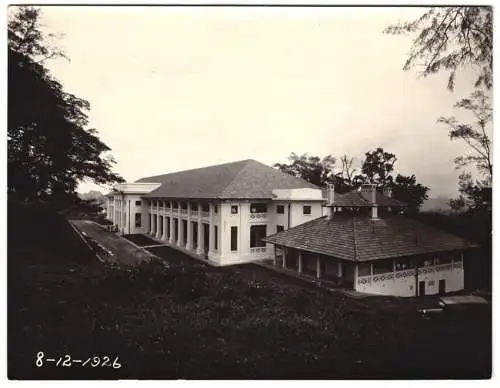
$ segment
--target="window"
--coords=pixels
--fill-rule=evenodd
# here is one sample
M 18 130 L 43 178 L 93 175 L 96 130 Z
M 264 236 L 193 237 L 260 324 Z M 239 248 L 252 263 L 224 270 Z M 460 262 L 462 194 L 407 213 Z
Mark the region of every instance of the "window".
M 284 205 L 277 205 L 277 213 L 280 214 L 284 214 Z
M 282 225 L 277 225 L 276 228 L 277 233 L 282 232 L 280 231 L 284 231 L 284 226 Z
M 174 201 L 173 203 L 173 207 L 174 209 L 178 209 L 178 203 Z
M 214 213 L 217 214 L 218 212 L 218 205 L 214 205 Z
M 217 225 L 214 225 L 214 249 L 217 250 L 218 250 L 218 229 Z
M 303 208 L 303 215 L 311 215 L 311 206 L 309 205 L 304 205 Z
M 237 251 L 238 249 L 238 227 L 236 226 L 232 226 L 231 229 L 231 251 Z
M 140 213 L 135 213 L 135 227 L 141 227 L 142 218 L 142 214 Z
M 202 203 L 202 211 L 205 212 L 209 212 L 209 204 L 207 203 Z
M 181 209 L 183 210 L 187 210 L 187 204 L 186 202 L 182 202 L 181 205 Z
M 198 204 L 199 203 L 193 202 L 191 204 L 191 210 L 194 211 L 198 211 Z
M 238 206 L 236 205 L 232 205 L 231 208 L 231 214 L 238 214 Z
M 263 247 L 267 244 L 261 240 L 266 236 L 266 232 L 267 228 L 266 225 L 253 225 L 250 229 L 250 248 L 259 247 Z
M 266 213 L 267 211 L 267 204 L 263 203 L 252 203 L 250 209 L 251 213 Z
M 140 200 L 136 200 L 135 202 L 135 206 L 141 206 L 141 201 Z
M 168 208 L 170 208 L 170 201 L 166 201 L 165 207 Z

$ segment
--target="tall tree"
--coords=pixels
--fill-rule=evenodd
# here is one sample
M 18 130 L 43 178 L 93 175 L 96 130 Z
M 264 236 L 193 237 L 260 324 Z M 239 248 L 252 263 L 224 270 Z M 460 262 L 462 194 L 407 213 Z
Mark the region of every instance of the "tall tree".
M 483 86 L 490 90 L 493 84 L 493 11 L 491 6 L 474 6 L 472 7 L 434 7 L 425 12 L 422 16 L 415 20 L 389 26 L 383 32 L 390 34 L 416 34 L 408 57 L 403 67 L 405 71 L 417 67 L 421 68 L 420 75 L 425 77 L 438 72 L 443 69 L 449 71 L 448 88 L 453 91 L 457 69 L 473 65 L 479 74 L 475 82 L 476 87 Z
M 356 177 L 357 182 L 376 184 L 378 188 L 388 186 L 393 182 L 392 173 L 394 169 L 394 165 L 397 160 L 396 156 L 393 154 L 385 151 L 380 147 L 365 153 L 365 158 L 362 164 L 361 170 L 361 174 Z
M 428 199 L 429 188 L 416 182 L 416 178 L 415 175 L 405 176 L 398 174 L 390 186 L 392 190 L 393 197 L 405 203 L 407 210 L 411 213 L 418 212 L 424 201 Z
M 471 172 L 463 172 L 459 177 L 458 189 L 459 193 L 459 197 L 455 199 L 450 199 L 449 204 L 450 208 L 455 211 L 486 211 L 491 212 L 492 206 L 492 191 L 491 182 L 486 180 L 473 180 Z
M 471 153 L 467 155 L 456 157 L 455 162 L 457 169 L 473 164 L 481 174 L 487 181 L 491 182 L 492 176 L 492 142 L 490 136 L 490 124 L 492 120 L 493 111 L 491 106 L 489 96 L 481 90 L 475 90 L 469 98 L 461 100 L 454 105 L 456 107 L 469 112 L 473 115 L 475 122 L 471 123 L 461 123 L 454 117 L 439 117 L 438 122 L 448 125 L 449 131 L 449 136 L 451 140 L 461 140 L 467 144 Z
M 281 171 L 303 179 L 318 186 L 323 187 L 332 180 L 333 170 L 336 160 L 333 156 L 329 155 L 322 158 L 315 156 L 309 156 L 308 154 L 298 155 L 292 152 L 289 158 L 290 164 L 283 164 L 277 163 L 273 166 Z
M 45 64 L 48 59 L 65 55 L 47 42 L 53 35 L 47 37 L 42 34 L 40 26 L 40 10 L 32 7 L 19 7 L 10 20 L 8 26 L 8 192 L 26 200 L 51 200 L 63 202 L 65 197 L 74 196 L 78 182 L 84 178 L 99 184 L 104 184 L 123 181 L 120 176 L 112 172 L 113 158 L 107 153 L 111 149 L 100 140 L 95 129 L 89 128 L 87 113 L 90 108 L 89 102 L 64 91 L 62 86 L 50 73 Z

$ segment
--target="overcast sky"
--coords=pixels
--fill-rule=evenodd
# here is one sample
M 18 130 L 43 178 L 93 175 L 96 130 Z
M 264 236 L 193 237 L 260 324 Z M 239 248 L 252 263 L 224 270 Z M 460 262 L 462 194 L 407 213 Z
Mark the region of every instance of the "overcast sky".
M 473 72 L 459 73 L 455 93 L 446 90 L 447 73 L 419 80 L 416 71 L 403 72 L 401 68 L 411 45 L 411 37 L 385 35 L 381 32 L 387 25 L 421 16 L 425 8 L 253 8 L 90 7 L 43 7 L 43 21 L 49 31 L 65 33 L 59 44 L 72 61 L 54 60 L 47 65 L 68 91 L 88 100 L 91 104 L 90 125 L 98 130 L 101 138 L 110 147 L 117 162 L 116 171 L 129 181 L 152 175 L 251 158 L 270 165 L 285 161 L 291 152 L 323 156 L 330 154 L 339 157 L 345 153 L 358 158 L 358 165 L 364 152 L 379 146 L 397 155 L 396 173 L 416 174 L 418 181 L 431 187 L 431 196 L 455 196 L 458 172 L 454 171 L 453 158 L 467 150 L 461 143 L 449 141 L 446 128 L 436 124 L 437 117 L 454 115 L 453 103 L 469 94 L 475 77 Z M 94 189 L 91 184 L 83 184 L 79 191 Z

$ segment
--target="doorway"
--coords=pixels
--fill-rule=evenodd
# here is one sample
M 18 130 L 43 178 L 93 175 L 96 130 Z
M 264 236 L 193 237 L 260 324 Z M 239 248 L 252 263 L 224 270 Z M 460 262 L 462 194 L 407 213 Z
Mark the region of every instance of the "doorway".
M 424 296 L 425 294 L 425 281 L 420 281 L 419 284 L 419 291 L 418 295 L 420 296 Z
M 439 286 L 438 284 L 439 290 L 439 294 L 445 294 L 446 292 L 446 283 L 445 279 L 441 279 L 440 281 L 439 279 Z

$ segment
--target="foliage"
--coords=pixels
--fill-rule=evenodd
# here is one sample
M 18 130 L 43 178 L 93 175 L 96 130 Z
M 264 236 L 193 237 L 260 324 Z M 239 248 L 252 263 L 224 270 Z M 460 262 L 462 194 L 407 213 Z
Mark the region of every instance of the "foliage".
M 489 89 L 493 86 L 493 10 L 491 6 L 472 7 L 433 7 L 416 20 L 400 23 L 387 27 L 384 32 L 390 34 L 417 34 L 414 40 L 408 57 L 403 67 L 405 71 L 415 67 L 422 68 L 420 75 L 424 77 L 438 72 L 443 69 L 449 71 L 448 88 L 453 91 L 457 70 L 472 65 L 478 70 L 478 77 L 475 83 L 476 87 L 483 86 Z
M 490 182 L 492 178 L 492 142 L 487 133 L 487 129 L 492 120 L 493 113 L 489 96 L 479 89 L 471 94 L 470 98 L 463 99 L 456 103 L 455 107 L 460 108 L 473 114 L 476 121 L 472 124 L 466 123 L 461 123 L 454 117 L 440 117 L 437 122 L 445 124 L 449 127 L 449 136 L 451 140 L 462 140 L 467 144 L 472 154 L 455 158 L 456 169 L 458 169 L 471 164 L 475 165 L 478 171 Z
M 405 203 L 408 212 L 413 213 L 419 211 L 420 207 L 424 201 L 428 199 L 428 194 L 429 188 L 416 182 L 416 178 L 415 175 L 405 176 L 398 174 L 391 185 L 392 193 L 393 197 Z
M 289 158 L 290 164 L 283 164 L 277 163 L 273 166 L 281 171 L 305 180 L 320 187 L 324 187 L 332 178 L 332 170 L 336 162 L 336 159 L 330 155 L 321 158 L 314 156 L 309 156 L 308 154 L 298 155 L 292 152 Z
M 357 170 L 354 166 L 354 158 L 344 155 L 340 158 L 342 165 L 335 173 L 335 158 L 329 155 L 322 159 L 316 156 L 309 156 L 305 154 L 301 156 L 292 153 L 288 159 L 293 163 L 287 164 L 276 163 L 274 166 L 282 171 L 303 179 L 324 188 L 329 183 L 334 184 L 335 192 L 342 194 L 353 190 L 365 183 L 376 183 L 378 190 L 388 186 L 392 189 L 393 197 L 407 204 L 408 211 L 418 211 L 420 206 L 428 197 L 429 188 L 417 183 L 415 175 L 407 176 L 397 175 L 395 180 L 393 176 L 394 166 L 397 159 L 394 154 L 385 151 L 379 147 L 374 150 L 365 153 L 365 157 L 361 164 L 360 173 L 356 174 Z
M 357 179 L 362 183 L 368 183 L 375 184 L 379 188 L 390 186 L 393 181 L 392 173 L 394 169 L 394 165 L 397 160 L 396 156 L 394 154 L 386 152 L 380 147 L 372 151 L 365 153 L 365 158 L 362 164 L 361 170 L 362 174 L 357 176 Z
M 23 200 L 50 200 L 56 203 L 63 202 L 65 197 L 74 197 L 76 187 L 79 181 L 85 178 L 99 184 L 105 184 L 122 181 L 121 177 L 111 171 L 114 159 L 106 153 L 111 149 L 98 138 L 96 129 L 87 129 L 90 104 L 84 100 L 64 91 L 62 86 L 50 73 L 44 64 L 47 59 L 64 56 L 62 52 L 49 44 L 41 32 L 40 19 L 40 10 L 30 7 L 19 7 L 18 11 L 13 15 L 8 26 L 8 191 Z
M 348 192 L 358 186 L 359 186 L 359 179 L 356 174 L 357 169 L 354 167 L 355 157 L 349 157 L 345 154 L 340 158 L 341 164 L 342 162 L 341 170 L 335 174 L 336 180 L 334 183 L 337 192 L 342 193 Z
M 155 248 L 154 253 L 164 258 L 168 266 L 155 261 L 134 267 L 112 267 L 75 259 L 84 247 L 68 245 L 69 234 L 58 234 L 57 253 L 43 245 L 9 241 L 8 324 L 8 374 L 11 379 L 69 378 L 188 379 L 225 378 L 420 378 L 487 377 L 491 369 L 491 320 L 471 317 L 470 321 L 450 324 L 422 319 L 416 312 L 418 300 L 381 297 L 354 299 L 337 292 L 328 292 L 254 265 L 245 265 L 226 268 L 212 268 L 168 248 Z M 32 360 L 40 349 L 48 356 L 70 354 L 74 359 L 93 355 L 118 357 L 123 368 L 37 368 Z M 463 348 L 475 354 L 474 359 L 463 357 Z M 19 224 L 30 224 L 26 218 L 20 218 Z M 50 229 L 62 230 L 50 222 Z
M 473 180 L 471 173 L 465 172 L 459 176 L 459 197 L 455 199 L 450 199 L 449 204 L 450 208 L 455 212 L 474 211 L 486 211 L 491 212 L 492 208 L 492 188 L 490 182 L 487 180 Z

